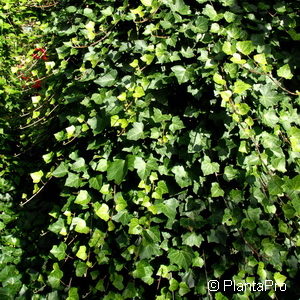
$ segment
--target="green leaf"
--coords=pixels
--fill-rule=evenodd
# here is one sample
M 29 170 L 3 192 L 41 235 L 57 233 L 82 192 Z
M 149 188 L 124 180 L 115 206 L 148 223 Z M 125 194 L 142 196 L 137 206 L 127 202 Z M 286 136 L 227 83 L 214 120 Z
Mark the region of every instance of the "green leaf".
M 83 260 L 86 260 L 87 258 L 88 257 L 86 252 L 87 248 L 86 246 L 80 246 L 79 249 L 76 254 L 77 257 Z
M 147 7 L 151 7 L 153 0 L 140 0 L 142 4 L 146 6 Z
M 216 11 L 212 5 L 208 4 L 206 4 L 205 8 L 204 8 L 202 13 L 208 17 L 209 17 L 210 20 L 214 21 L 218 21 L 218 15 Z
M 140 254 L 140 259 L 149 259 L 153 256 L 158 256 L 162 254 L 161 249 L 160 251 L 160 246 L 154 243 L 144 242 L 143 243 L 141 247 Z
M 83 11 L 83 15 L 89 18 L 93 18 L 94 16 L 93 10 L 89 8 L 85 8 Z
M 232 58 L 230 59 L 233 63 L 238 64 L 245 64 L 247 61 L 244 59 L 242 59 L 240 54 L 238 53 L 233 53 Z
M 51 162 L 55 154 L 54 152 L 49 152 L 51 153 L 48 153 L 42 156 L 44 161 L 46 162 L 44 163 L 48 163 L 47 164 Z
M 232 55 L 236 52 L 236 48 L 228 41 L 225 41 L 222 47 L 222 51 L 226 54 L 228 55 Z
M 289 138 L 291 143 L 292 150 L 296 152 L 300 152 L 300 129 L 292 126 L 288 131 Z
M 236 43 L 236 49 L 240 52 L 245 55 L 250 55 L 248 54 L 252 53 L 255 48 L 252 42 L 252 41 L 248 40 L 250 41 L 240 41 Z
M 293 73 L 292 75 L 290 68 L 288 64 L 286 64 L 284 65 L 277 70 L 277 75 L 280 77 L 287 79 L 291 79 L 293 77 Z
M 204 156 L 204 158 L 201 164 L 201 169 L 203 173 L 204 176 L 210 175 L 216 173 L 218 173 L 220 167 L 218 163 L 212 162 L 208 156 Z
M 102 185 L 102 176 L 101 174 L 99 175 L 94 176 L 96 177 L 91 177 L 89 180 L 89 187 L 99 191 L 101 189 Z
M 276 234 L 275 230 L 269 222 L 265 220 L 260 220 L 258 223 L 258 227 L 257 231 L 259 235 L 269 235 L 274 236 Z
M 142 159 L 144 158 L 139 157 L 135 157 L 134 162 L 134 168 L 137 169 L 137 173 L 142 180 L 145 179 L 146 173 L 147 175 L 146 168 L 146 162 Z
M 81 277 L 85 276 L 86 278 L 86 272 L 87 274 L 88 267 L 85 262 L 82 261 L 77 259 L 77 260 L 74 261 L 75 273 L 77 277 Z
M 144 127 L 143 123 L 139 122 L 134 122 L 133 124 L 133 128 L 129 130 L 127 134 L 127 138 L 128 140 L 132 140 L 136 141 L 142 138 L 144 138 Z
M 91 200 L 91 196 L 89 195 L 88 191 L 84 190 L 80 190 L 79 193 L 76 198 L 74 202 L 74 203 L 79 204 L 83 206 L 87 205 L 90 201 Z
M 78 217 L 76 217 L 72 219 L 72 222 L 71 227 L 75 225 L 75 231 L 79 233 L 83 233 L 86 234 L 90 232 L 90 228 L 86 225 L 86 221 L 85 220 Z
M 268 84 L 266 84 L 260 88 L 261 97 L 259 99 L 260 103 L 267 108 L 271 106 L 275 105 L 279 102 L 281 98 L 279 94 L 272 88 L 272 85 Z
M 184 124 L 180 118 L 178 116 L 174 116 L 172 119 L 172 123 L 169 127 L 170 131 L 173 133 L 178 130 L 180 130 L 184 128 L 185 128 Z
M 142 226 L 139 224 L 139 220 L 137 218 L 133 218 L 130 220 L 128 233 L 131 234 L 135 235 L 140 234 L 143 230 Z
M 67 234 L 64 220 L 61 218 L 60 218 L 54 223 L 49 225 L 48 229 L 52 232 L 56 233 L 57 234 L 65 235 Z
M 278 272 L 275 272 L 274 275 L 274 279 L 276 283 L 279 287 L 282 287 L 283 286 L 285 281 L 286 281 L 287 277 L 283 275 Z
M 213 197 L 217 197 L 224 196 L 224 191 L 220 188 L 219 183 L 215 182 L 213 182 L 211 188 L 211 196 Z
M 226 166 L 224 170 L 224 174 L 223 176 L 226 181 L 230 181 L 234 179 L 238 174 L 239 173 L 238 170 L 235 169 L 231 166 Z
M 126 167 L 126 161 L 121 159 L 116 159 L 115 161 L 109 164 L 107 171 L 107 179 L 115 181 L 116 184 L 120 184 L 123 180 L 125 176 L 127 170 Z
M 67 300 L 80 300 L 78 292 L 78 288 L 74 287 L 72 287 L 69 289 L 68 296 L 66 299 Z
M 244 82 L 240 80 L 237 80 L 234 84 L 233 92 L 237 94 L 241 94 L 247 90 L 251 88 L 251 85 Z
M 178 289 L 179 285 L 178 281 L 176 279 L 172 278 L 171 278 L 169 282 L 169 290 L 173 292 L 174 291 Z
M 110 219 L 109 210 L 109 206 L 106 204 L 105 203 L 101 204 L 97 202 L 94 205 L 94 209 L 97 216 L 105 221 L 108 221 Z
M 143 61 L 148 65 L 150 65 L 155 57 L 155 55 L 149 54 L 144 54 L 141 58 L 142 62 Z
M 182 243 L 191 247 L 195 246 L 199 248 L 202 242 L 203 240 L 204 242 L 203 236 L 199 234 L 198 236 L 195 232 L 190 232 L 192 233 L 187 233 L 182 236 Z
M 58 263 L 54 263 L 53 265 L 53 269 L 49 275 L 48 277 L 48 281 L 50 285 L 53 289 L 57 289 L 61 286 L 61 282 L 60 281 L 63 276 L 63 272 L 60 269 Z
M 68 176 L 66 180 L 65 185 L 69 187 L 73 187 L 77 188 L 80 187 L 81 183 L 81 180 L 78 174 L 75 174 L 71 172 L 70 173 L 69 171 Z
M 190 292 L 190 288 L 188 286 L 186 282 L 180 282 L 179 287 L 179 295 L 182 296 L 183 296 L 189 292 Z
M 172 9 L 177 12 L 183 15 L 186 15 L 190 13 L 190 11 L 189 6 L 186 5 L 183 0 L 175 0 L 175 4 L 171 6 Z
M 208 31 L 208 24 L 209 20 L 205 17 L 204 16 L 200 16 L 195 20 L 196 32 L 200 33 L 204 33 Z
M 254 60 L 258 63 L 262 65 L 266 65 L 267 63 L 267 61 L 264 53 L 262 53 L 260 54 L 254 55 Z
M 226 81 L 224 80 L 220 74 L 216 73 L 213 75 L 213 79 L 215 83 L 222 85 L 226 85 Z
M 77 158 L 75 162 L 74 162 L 72 166 L 72 170 L 80 172 L 82 172 L 86 170 L 86 164 L 84 158 L 80 157 L 78 158 Z
M 50 253 L 54 255 L 54 257 L 56 257 L 59 261 L 65 259 L 66 255 L 65 250 L 66 252 L 67 246 L 65 243 L 62 242 L 58 245 L 60 246 L 54 245 L 50 251 Z
M 137 86 L 134 91 L 133 96 L 133 97 L 138 98 L 143 97 L 145 94 L 144 90 L 141 86 Z
M 282 186 L 283 182 L 281 178 L 279 176 L 275 175 L 274 175 L 268 183 L 268 190 L 270 195 L 277 195 L 282 194 L 283 191 Z
M 95 80 L 94 81 L 94 82 L 102 87 L 110 87 L 114 85 L 115 84 L 118 73 L 116 70 L 111 70 L 110 72 L 102 76 Z
M 59 177 L 57 178 L 64 177 L 68 172 L 68 167 L 66 163 L 65 162 L 61 162 L 59 166 L 52 172 L 52 175 L 55 177 Z
M 165 215 L 169 218 L 170 223 L 172 223 L 174 220 L 176 216 L 176 212 L 178 205 L 179 207 L 179 202 L 177 199 L 173 198 L 166 200 L 162 203 L 157 204 L 157 208 Z
M 42 170 L 35 172 L 30 174 L 31 177 L 33 181 L 33 183 L 39 183 L 44 174 Z
M 149 285 L 153 284 L 154 280 L 152 277 L 153 272 L 153 268 L 149 263 L 149 262 L 145 260 L 140 260 L 142 261 L 138 261 L 136 265 L 136 269 L 134 270 L 132 274 L 134 278 L 139 278 L 143 281 Z
M 193 73 L 188 69 L 187 69 L 180 65 L 177 65 L 171 68 L 171 69 L 174 73 L 177 79 L 179 84 L 187 82 L 191 80 Z
M 248 106 L 246 103 L 238 103 L 236 104 L 235 105 L 235 110 L 236 114 L 241 115 L 246 115 L 250 110 L 249 104 Z
M 183 166 L 174 166 L 172 169 L 172 173 L 176 174 L 175 175 L 175 179 L 179 186 L 182 188 L 186 187 L 192 184 L 191 180 L 188 174 L 185 170 Z
M 186 271 L 188 268 L 192 263 L 194 256 L 193 252 L 187 249 L 178 250 L 172 249 L 171 248 L 168 255 L 168 259 L 169 258 L 171 263 L 174 264 L 178 265 L 180 268 L 184 268 Z

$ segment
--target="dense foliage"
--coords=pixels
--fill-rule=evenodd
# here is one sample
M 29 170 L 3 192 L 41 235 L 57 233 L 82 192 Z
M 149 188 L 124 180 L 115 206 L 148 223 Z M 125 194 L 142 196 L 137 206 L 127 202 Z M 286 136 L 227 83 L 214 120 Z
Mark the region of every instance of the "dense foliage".
M 1 209 L 0 280 L 0 299 L 158 299 L 283 299 L 299 297 L 299 250 L 300 180 L 299 169 L 300 147 L 299 111 L 300 25 L 298 1 L 272 1 L 200 0 L 80 1 L 72 0 L 50 1 L 18 1 L 4 0 L 0 12 L 1 109 L 0 114 L 0 205 Z M 272 280 L 281 288 L 286 283 L 287 290 L 282 292 L 274 286 L 266 291 L 208 291 L 207 284 L 212 279 L 251 283 Z

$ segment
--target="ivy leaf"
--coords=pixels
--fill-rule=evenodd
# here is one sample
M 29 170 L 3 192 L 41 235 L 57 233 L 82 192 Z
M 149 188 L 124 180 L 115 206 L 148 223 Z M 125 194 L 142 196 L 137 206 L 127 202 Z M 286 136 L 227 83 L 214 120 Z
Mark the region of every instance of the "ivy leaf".
M 188 174 L 185 170 L 183 166 L 174 166 L 172 169 L 172 173 L 176 174 L 175 175 L 175 179 L 179 186 L 182 188 L 189 186 L 192 183 L 190 178 Z
M 288 64 L 286 64 L 284 65 L 277 70 L 277 75 L 280 77 L 287 79 L 291 79 L 293 77 L 293 73 L 292 75 L 290 68 Z
M 94 81 L 94 82 L 102 87 L 110 87 L 114 85 L 115 84 L 118 73 L 116 70 L 112 70 L 108 73 L 107 73 L 104 75 L 95 80 Z
M 139 224 L 139 220 L 137 218 L 133 218 L 130 220 L 128 233 L 131 234 L 136 235 L 140 234 L 143 230 L 142 226 Z
M 220 188 L 219 183 L 215 182 L 213 182 L 211 188 L 211 196 L 213 197 L 217 197 L 224 196 L 224 191 Z
M 195 21 L 196 31 L 200 33 L 204 33 L 207 32 L 208 28 L 208 24 L 209 20 L 205 17 L 203 16 L 199 16 Z
M 136 269 L 134 270 L 132 274 L 134 278 L 139 278 L 143 281 L 149 285 L 151 285 L 154 281 L 154 279 L 152 277 L 153 272 L 153 268 L 149 263 L 147 260 L 140 260 L 142 261 L 138 261 L 136 265 Z
M 195 246 L 199 248 L 202 242 L 203 240 L 204 242 L 203 236 L 199 234 L 198 236 L 195 232 L 190 232 L 192 233 L 187 233 L 182 236 L 182 241 L 184 245 L 187 245 L 191 247 Z
M 238 80 L 234 83 L 234 87 L 233 92 L 237 94 L 241 94 L 247 90 L 251 88 L 251 85 L 244 82 L 240 80 Z
M 71 172 L 70 173 L 69 171 L 68 176 L 66 180 L 65 185 L 69 187 L 73 187 L 77 188 L 80 187 L 81 181 L 81 180 L 78 174 L 75 174 Z
M 66 163 L 65 162 L 61 162 L 60 164 L 52 173 L 53 176 L 58 178 L 63 177 L 68 173 L 68 167 Z
M 39 183 L 44 174 L 42 170 L 40 170 L 38 171 L 30 174 L 30 175 L 33 181 L 33 183 Z
M 109 213 L 109 209 L 108 205 L 104 203 L 102 204 L 101 204 L 98 202 L 97 201 L 94 205 L 94 209 L 97 216 L 105 221 L 108 221 L 110 218 Z
M 145 95 L 144 89 L 140 86 L 137 86 L 134 91 L 133 96 L 133 97 L 138 98 L 139 98 Z
M 90 201 L 91 200 L 91 196 L 89 195 L 88 191 L 84 190 L 80 190 L 79 193 L 76 198 L 74 202 L 74 203 L 79 204 L 83 206 L 87 205 Z
M 256 62 L 262 65 L 266 65 L 267 63 L 267 61 L 264 53 L 260 53 L 262 54 L 253 55 L 255 56 L 253 57 Z
M 129 130 L 127 134 L 127 138 L 128 140 L 132 140 L 136 141 L 142 138 L 144 138 L 144 127 L 143 123 L 139 122 L 134 122 L 133 124 L 133 128 Z
M 226 54 L 228 55 L 232 55 L 236 52 L 236 48 L 228 41 L 225 41 L 222 47 L 222 51 Z
M 171 6 L 173 10 L 183 15 L 186 15 L 190 13 L 190 11 L 189 6 L 186 5 L 183 0 L 175 0 L 175 4 Z
M 67 300 L 79 300 L 80 298 L 78 292 L 78 288 L 72 287 L 69 289 L 68 296 L 66 299 Z
M 127 170 L 126 169 L 126 164 L 125 160 L 120 159 L 116 159 L 115 161 L 109 164 L 107 171 L 107 179 L 115 181 L 116 184 L 120 184 L 123 180 L 125 176 Z
M 48 281 L 50 285 L 53 289 L 57 289 L 61 286 L 61 282 L 60 281 L 63 276 L 63 272 L 60 269 L 58 263 L 54 263 L 53 265 L 53 269 L 49 275 L 48 277 Z
M 168 257 L 170 260 L 171 264 L 175 264 L 179 266 L 180 268 L 184 268 L 186 271 L 191 264 L 192 264 L 194 256 L 193 252 L 187 249 L 178 250 L 172 249 L 170 249 L 168 256 Z
M 276 283 L 279 287 L 282 287 L 283 286 L 285 281 L 286 281 L 287 277 L 283 275 L 278 272 L 275 272 L 274 275 L 274 279 Z
M 140 0 L 143 5 L 147 7 L 151 7 L 152 3 L 153 0 Z
M 165 215 L 169 218 L 170 222 L 173 222 L 176 216 L 176 210 L 179 205 L 179 203 L 177 199 L 173 198 L 166 200 L 162 203 L 157 204 L 157 208 Z
M 192 78 L 192 72 L 188 69 L 187 69 L 180 65 L 177 65 L 171 68 L 171 69 L 174 73 L 177 79 L 179 84 L 187 82 Z
M 134 168 L 137 169 L 137 173 L 142 180 L 145 179 L 146 173 L 147 173 L 146 170 L 146 162 L 142 159 L 144 158 L 139 157 L 135 157 L 134 162 Z
M 96 177 L 91 177 L 89 180 L 89 187 L 99 191 L 101 189 L 102 185 L 102 176 L 101 174 L 99 175 L 94 176 Z
M 153 256 L 160 256 L 158 255 L 162 254 L 160 248 L 158 244 L 154 243 L 144 242 L 142 245 L 140 252 L 140 259 L 148 259 L 152 257 Z
M 90 229 L 86 224 L 86 221 L 85 220 L 78 217 L 76 217 L 72 219 L 72 222 L 71 227 L 75 225 L 75 231 L 79 233 L 83 233 L 85 234 L 89 233 Z
M 57 221 L 52 224 L 49 225 L 48 229 L 52 232 L 57 234 L 66 235 L 67 233 L 64 220 L 61 218 L 60 217 Z
M 259 99 L 261 104 L 267 108 L 271 106 L 275 105 L 280 101 L 280 97 L 278 93 L 273 89 L 271 85 L 268 84 L 261 87 L 260 88 L 261 97 Z
M 291 144 L 292 150 L 296 152 L 300 152 L 300 129 L 292 126 L 288 131 L 289 137 Z
M 252 53 L 255 48 L 252 42 L 252 41 L 248 40 L 250 41 L 240 41 L 236 43 L 236 49 L 240 52 L 245 55 L 250 55 L 248 54 Z
M 76 254 L 77 257 L 83 260 L 86 260 L 87 258 L 88 257 L 86 252 L 87 248 L 86 246 L 80 246 L 79 249 Z
M 208 4 L 206 4 L 205 8 L 204 8 L 202 13 L 207 16 L 208 16 L 210 20 L 215 21 L 219 20 L 218 19 L 218 15 L 216 11 L 212 5 Z
M 205 176 L 220 172 L 219 171 L 219 167 L 220 168 L 219 164 L 215 162 L 211 162 L 210 158 L 207 156 L 205 156 L 201 164 L 201 169 L 203 173 L 204 177 Z
M 214 79 L 215 83 L 222 85 L 226 85 L 226 81 L 224 80 L 220 74 L 216 73 L 213 75 L 213 81 Z
M 65 259 L 66 255 L 65 250 L 66 252 L 67 246 L 64 242 L 60 243 L 59 246 L 55 245 L 54 245 L 50 251 L 50 253 L 54 255 L 54 257 L 56 257 L 59 261 Z
M 177 116 L 174 116 L 172 119 L 172 123 L 169 127 L 170 131 L 174 133 L 175 131 L 180 130 L 184 128 L 185 128 L 184 124 L 181 119 Z

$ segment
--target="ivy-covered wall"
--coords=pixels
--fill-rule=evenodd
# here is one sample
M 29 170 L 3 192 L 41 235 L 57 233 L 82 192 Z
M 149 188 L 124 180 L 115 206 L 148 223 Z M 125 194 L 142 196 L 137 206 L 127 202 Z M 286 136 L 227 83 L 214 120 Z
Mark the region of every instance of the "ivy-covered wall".
M 18 1 L 4 0 L 0 12 L 1 95 L 0 126 L 0 205 L 2 212 L 0 216 L 1 243 L 0 248 L 0 299 L 157 299 L 295 299 L 299 297 L 299 245 L 300 184 L 299 73 L 300 61 L 299 2 L 295 1 L 175 0 L 105 1 Z M 220 281 L 219 291 L 210 286 L 211 279 Z M 224 287 L 224 280 L 235 282 L 235 286 Z

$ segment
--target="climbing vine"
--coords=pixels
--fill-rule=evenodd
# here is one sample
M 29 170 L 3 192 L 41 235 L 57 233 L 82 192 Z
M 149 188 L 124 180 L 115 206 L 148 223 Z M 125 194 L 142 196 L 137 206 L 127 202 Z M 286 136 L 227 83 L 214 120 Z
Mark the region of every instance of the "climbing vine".
M 22 5 L 6 0 L 0 12 L 0 29 L 11 39 L 1 37 L 1 94 L 0 131 L 1 159 L 0 168 L 1 222 L 0 293 L 6 299 L 154 299 L 286 299 L 299 296 L 298 282 L 300 191 L 299 159 L 300 155 L 299 103 L 299 4 L 294 1 L 267 1 L 254 3 L 246 1 L 224 0 L 208 1 L 204 0 L 76 1 L 20 1 Z M 225 279 L 239 284 L 274 283 L 265 289 L 237 289 L 221 286 Z M 208 285 L 212 279 L 221 282 L 219 290 L 209 290 Z

